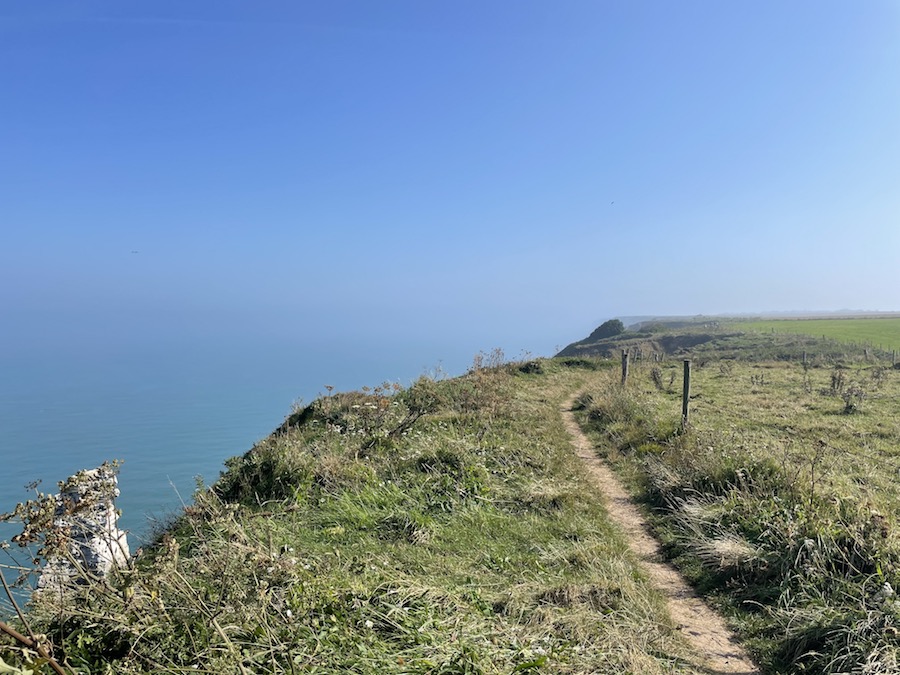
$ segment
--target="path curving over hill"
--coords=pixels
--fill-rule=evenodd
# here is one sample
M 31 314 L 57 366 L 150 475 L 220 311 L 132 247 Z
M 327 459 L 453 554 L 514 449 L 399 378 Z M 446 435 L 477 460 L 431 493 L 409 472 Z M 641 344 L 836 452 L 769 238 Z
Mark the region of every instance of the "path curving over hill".
M 679 630 L 704 661 L 699 667 L 712 674 L 727 674 L 757 675 L 761 672 L 751 661 L 721 616 L 707 606 L 672 566 L 663 561 L 658 542 L 649 534 L 645 519 L 610 468 L 596 455 L 589 440 L 580 429 L 571 410 L 574 396 L 563 405 L 561 410 L 565 426 L 572 438 L 577 455 L 584 463 L 592 480 L 605 496 L 610 517 L 624 532 L 631 548 L 635 552 L 651 581 L 666 597 L 669 611 Z

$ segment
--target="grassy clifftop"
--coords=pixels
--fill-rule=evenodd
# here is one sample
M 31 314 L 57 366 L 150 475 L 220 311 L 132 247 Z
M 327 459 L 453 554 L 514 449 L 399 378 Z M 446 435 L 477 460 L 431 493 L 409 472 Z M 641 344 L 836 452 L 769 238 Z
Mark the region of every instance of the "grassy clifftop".
M 871 351 L 803 337 L 804 350 L 787 351 L 777 335 L 734 336 L 730 350 L 695 352 L 691 425 L 681 428 L 680 360 L 639 359 L 623 386 L 617 361 L 573 356 L 511 364 L 495 356 L 480 357 L 464 377 L 329 395 L 292 414 L 272 435 L 232 461 L 216 485 L 198 490 L 194 504 L 162 535 L 158 544 L 108 580 L 87 579 L 59 603 L 48 598 L 34 606 L 22 631 L 46 635 L 58 660 L 79 673 L 523 673 L 708 673 L 676 633 L 659 594 L 651 588 L 573 453 L 559 413 L 560 404 L 575 393 L 582 424 L 652 517 L 666 551 L 699 590 L 725 610 L 768 673 L 900 673 L 900 539 L 896 514 L 900 508 L 900 373 Z M 0 659 L 49 673 L 34 651 L 0 640 Z
M 675 633 L 658 594 L 647 585 L 620 535 L 609 526 L 602 506 L 573 454 L 558 411 L 564 398 L 604 374 L 593 361 L 539 361 L 507 365 L 495 356 L 478 359 L 467 376 L 436 382 L 424 378 L 403 391 L 390 386 L 323 397 L 291 416 L 282 427 L 243 456 L 229 460 L 228 470 L 212 489 L 199 489 L 192 507 L 128 568 L 106 580 L 87 579 L 59 603 L 47 597 L 30 612 L 31 631 L 47 635 L 58 661 L 80 673 L 284 673 L 317 672 L 328 673 L 699 672 Z M 0 658 L 49 673 L 38 657 L 8 641 L 0 644 Z
M 635 495 L 654 516 L 657 532 L 671 557 L 702 592 L 728 612 L 766 670 L 773 673 L 900 673 L 900 606 L 896 593 L 900 585 L 900 496 L 896 478 L 900 469 L 900 373 L 886 364 L 859 359 L 815 365 L 798 361 L 696 361 L 692 378 L 691 423 L 686 430 L 679 429 L 680 386 L 681 363 L 637 363 L 625 388 L 613 372 L 605 384 L 588 388 L 582 399 L 582 423 L 593 432 L 600 453 L 627 479 Z
M 558 357 L 579 357 L 612 358 L 619 356 L 623 350 L 629 351 L 632 358 L 649 359 L 668 357 L 696 358 L 701 360 L 730 359 L 748 361 L 769 361 L 800 360 L 806 353 L 808 360 L 819 365 L 857 360 L 864 358 L 891 359 L 893 350 L 900 345 L 897 341 L 900 319 L 877 318 L 821 320 L 811 319 L 766 321 L 708 317 L 701 319 L 663 319 L 644 322 L 612 335 L 598 336 L 599 329 L 584 339 L 571 343 L 558 353 Z

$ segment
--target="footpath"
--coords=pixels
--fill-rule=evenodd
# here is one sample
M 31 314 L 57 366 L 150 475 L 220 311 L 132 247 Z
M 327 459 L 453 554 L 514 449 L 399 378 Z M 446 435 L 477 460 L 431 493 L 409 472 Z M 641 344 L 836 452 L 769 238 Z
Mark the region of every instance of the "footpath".
M 578 425 L 572 412 L 574 397 L 565 403 L 561 410 L 566 429 L 571 436 L 577 455 L 584 463 L 592 480 L 604 495 L 611 520 L 619 526 L 654 586 L 658 588 L 666 598 L 669 611 L 680 632 L 696 651 L 702 661 L 700 667 L 711 674 L 726 674 L 759 675 L 760 671 L 752 662 L 720 615 L 709 607 L 691 588 L 674 567 L 664 561 L 658 543 L 650 534 L 644 517 L 613 472 L 596 454 L 592 445 Z

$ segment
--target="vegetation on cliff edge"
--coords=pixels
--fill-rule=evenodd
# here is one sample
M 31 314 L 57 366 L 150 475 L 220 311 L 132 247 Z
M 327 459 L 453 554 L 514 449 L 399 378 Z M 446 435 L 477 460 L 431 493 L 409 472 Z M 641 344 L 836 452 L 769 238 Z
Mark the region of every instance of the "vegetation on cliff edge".
M 500 354 L 482 355 L 464 377 L 438 381 L 422 378 L 406 390 L 390 386 L 325 396 L 291 415 L 283 426 L 244 455 L 228 461 L 228 470 L 211 489 L 200 487 L 193 502 L 152 547 L 108 579 L 85 579 L 62 599 L 45 595 L 29 609 L 27 630 L 53 647 L 53 657 L 77 673 L 491 673 L 702 672 L 676 634 L 659 596 L 648 585 L 619 534 L 609 526 L 600 499 L 588 485 L 557 413 L 562 400 L 599 373 L 594 361 L 503 363 Z M 0 643 L 0 656 L 7 662 L 47 673 L 40 656 L 9 641 Z

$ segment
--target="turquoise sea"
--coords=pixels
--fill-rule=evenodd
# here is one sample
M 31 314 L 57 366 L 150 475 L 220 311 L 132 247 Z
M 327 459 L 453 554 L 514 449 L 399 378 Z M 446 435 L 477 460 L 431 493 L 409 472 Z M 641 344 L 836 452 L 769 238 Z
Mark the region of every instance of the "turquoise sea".
M 440 366 L 455 375 L 464 370 L 473 353 L 465 347 L 444 349 L 432 346 L 368 341 L 298 340 L 270 338 L 219 340 L 184 337 L 157 341 L 73 345 L 51 340 L 3 348 L 0 361 L 0 511 L 7 512 L 30 495 L 24 486 L 40 480 L 39 491 L 56 492 L 56 483 L 83 468 L 94 468 L 106 460 L 121 459 L 119 509 L 133 549 L 142 544 L 155 521 L 163 520 L 190 499 L 199 475 L 208 485 L 216 480 L 226 458 L 243 453 L 282 422 L 296 400 L 310 402 L 329 385 L 340 391 L 391 381 L 407 384 L 421 374 Z M 9 525 L 0 525 L 0 541 L 14 534 Z

